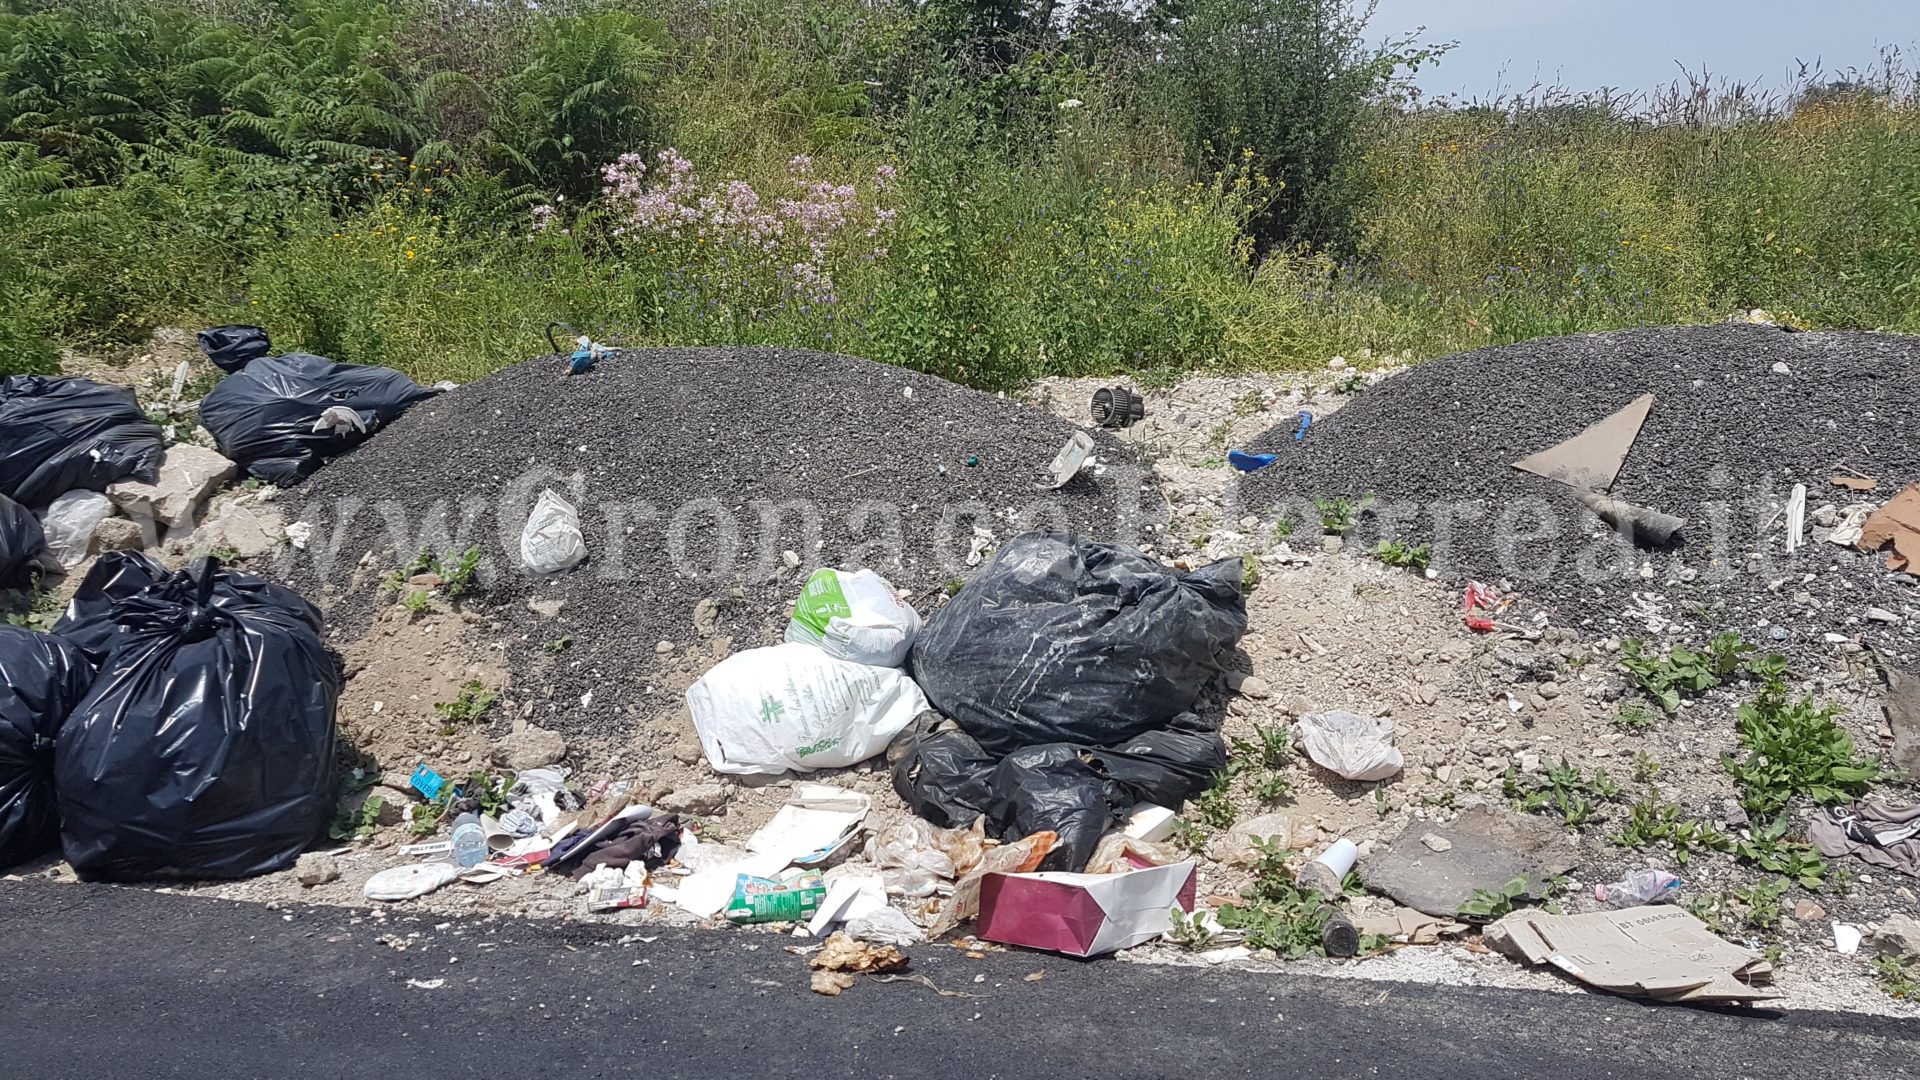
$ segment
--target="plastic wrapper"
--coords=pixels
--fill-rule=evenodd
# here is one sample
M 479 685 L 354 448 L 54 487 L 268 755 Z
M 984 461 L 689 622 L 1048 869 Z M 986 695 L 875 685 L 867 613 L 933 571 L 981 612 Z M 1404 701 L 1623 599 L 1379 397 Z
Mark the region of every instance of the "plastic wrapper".
M 786 628 L 785 641 L 813 645 L 838 658 L 870 665 L 897 667 L 903 664 L 922 623 L 918 613 L 899 598 L 890 584 L 873 571 L 865 569 L 850 573 L 822 567 L 809 577 Z
M 222 454 L 243 465 L 252 476 L 279 486 L 292 486 L 310 475 L 329 457 L 350 451 L 417 403 L 437 393 L 393 369 L 337 363 L 311 354 L 294 353 L 255 359 L 221 381 L 201 402 L 199 413 L 202 424 L 213 435 Z M 322 421 L 331 409 L 346 409 L 357 422 Z
M 913 643 L 908 667 L 936 710 L 955 721 L 996 757 L 1026 746 L 1055 743 L 1108 747 L 1163 726 L 1193 707 L 1205 685 L 1224 671 L 1223 660 L 1247 629 L 1239 560 L 1224 560 L 1192 573 L 1177 571 L 1139 553 L 1066 533 L 1027 533 L 1002 544 L 989 565 L 934 616 Z
M 1302 716 L 1296 724 L 1303 747 L 1312 761 L 1346 779 L 1360 781 L 1384 780 L 1400 772 L 1404 766 L 1403 754 L 1391 743 L 1395 725 L 1389 720 L 1372 718 L 1346 712 L 1334 711 Z
M 42 523 L 47 548 L 63 568 L 70 570 L 84 562 L 89 552 L 94 531 L 100 523 L 114 515 L 116 507 L 106 495 L 94 491 L 74 490 L 58 496 L 43 514 Z
M 550 489 L 543 491 L 532 510 L 520 538 L 521 559 L 531 573 L 543 575 L 567 570 L 585 560 L 588 553 L 575 507 Z
M 204 560 L 113 603 L 108 616 L 119 628 L 90 691 L 70 715 L 55 744 L 55 775 L 64 853 L 81 877 L 96 880 L 132 880 L 153 877 L 237 878 L 287 868 L 331 818 L 335 798 L 335 715 L 340 679 L 335 659 L 323 648 L 320 613 L 296 594 Z
M 117 479 L 132 477 L 149 482 L 157 480 L 164 450 L 162 431 L 146 419 L 132 389 L 69 377 L 17 375 L 0 380 L 0 493 L 34 510 L 45 507 L 64 492 L 80 489 L 100 492 Z
M 737 880 L 733 895 L 725 910 L 725 917 L 732 922 L 746 924 L 781 921 L 788 922 L 806 921 L 817 910 L 827 891 L 819 871 L 792 871 L 774 880 L 743 874 Z
M 0 495 L 0 589 L 21 587 L 30 581 L 32 568 L 38 556 L 46 547 L 42 524 L 29 510 L 4 495 Z
M 81 652 L 60 638 L 0 623 L 0 870 L 56 849 L 60 841 L 53 781 L 53 743 L 68 715 L 86 694 L 94 671 Z

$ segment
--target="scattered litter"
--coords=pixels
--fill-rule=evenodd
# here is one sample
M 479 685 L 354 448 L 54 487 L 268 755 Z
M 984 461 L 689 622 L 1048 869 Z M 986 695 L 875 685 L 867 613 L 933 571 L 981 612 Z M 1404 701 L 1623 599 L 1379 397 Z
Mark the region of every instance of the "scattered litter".
M 1835 951 L 1843 955 L 1853 955 L 1857 953 L 1863 939 L 1863 933 L 1859 928 L 1837 922 L 1832 924 L 1832 931 Z
M 1091 436 L 1082 431 L 1076 431 L 1069 438 L 1048 467 L 1051 482 L 1039 485 L 1044 489 L 1058 489 L 1063 487 L 1079 473 L 1093 451 L 1095 444 Z
M 1167 839 L 1174 833 L 1179 817 L 1175 810 L 1150 803 L 1142 803 L 1136 805 L 1129 814 L 1125 832 L 1128 837 L 1147 842 L 1159 842 Z
M 1108 428 L 1128 428 L 1145 417 L 1144 400 L 1128 388 L 1120 386 L 1095 390 L 1091 401 L 1090 410 L 1092 419 L 1096 426 Z
M 522 563 L 534 575 L 548 575 L 567 570 L 585 560 L 588 553 L 575 507 L 548 488 L 542 492 L 531 512 L 520 537 L 520 551 Z
M 856 975 L 891 972 L 906 966 L 909 958 L 895 946 L 859 941 L 838 932 L 827 939 L 823 947 L 808 960 L 813 972 L 811 990 L 829 996 L 835 996 L 854 985 Z
M 1083 957 L 1102 955 L 1152 940 L 1171 929 L 1170 910 L 1176 905 L 1189 914 L 1195 909 L 1195 863 L 1188 862 L 1115 874 L 1040 873 L 1024 874 L 988 873 L 981 884 L 977 934 L 984 939 Z
M 906 974 L 884 974 L 875 976 L 874 981 L 885 983 L 899 982 L 916 984 L 931 990 L 942 997 L 961 998 L 976 998 L 981 996 L 964 992 L 940 989 L 928 976 L 914 973 Z
M 1032 973 L 1024 977 L 1022 981 L 1029 982 L 1036 982 L 1044 979 L 1046 973 L 1044 969 Z
M 1805 484 L 1796 483 L 1791 490 L 1785 510 L 1786 527 L 1785 548 L 1787 552 L 1792 553 L 1804 544 L 1804 533 L 1807 505 L 1807 489 Z
M 429 990 L 441 989 L 446 983 L 446 978 L 436 978 L 423 980 L 409 978 L 405 984 L 410 988 Z
M 742 924 L 805 921 L 817 910 L 827 891 L 819 871 L 795 870 L 775 879 L 742 874 L 737 877 L 732 897 L 725 909 L 725 916 L 729 921 Z
M 1571 438 L 1514 463 L 1514 468 L 1533 473 L 1581 491 L 1605 491 L 1611 488 L 1646 419 L 1654 400 L 1654 394 L 1641 395 L 1616 412 L 1590 426 Z
M 1834 486 L 1857 492 L 1870 492 L 1878 486 L 1878 478 L 1853 475 L 1845 475 L 1835 474 L 1830 479 L 1830 483 Z
M 858 664 L 836 658 L 810 645 L 788 643 L 736 653 L 709 670 L 686 693 L 687 702 L 710 767 L 721 773 L 777 775 L 786 771 L 849 767 L 882 752 L 892 738 L 928 706 L 916 683 L 899 669 Z
M 1654 869 L 1642 869 L 1629 874 L 1621 880 L 1611 884 L 1595 884 L 1594 898 L 1613 907 L 1626 907 L 1656 903 L 1673 897 L 1681 888 L 1681 881 L 1676 875 Z
M 878 573 L 865 569 L 850 573 L 822 567 L 808 578 L 783 635 L 786 642 L 812 645 L 841 660 L 885 667 L 900 667 L 905 661 L 911 644 L 923 625 L 920 617 Z
M 1395 728 L 1391 720 L 1367 717 L 1343 710 L 1300 716 L 1296 727 L 1307 755 L 1316 763 L 1349 780 L 1366 781 L 1384 780 L 1399 773 L 1404 766 L 1403 754 L 1391 744 Z
M 1856 542 L 1860 550 L 1872 552 L 1891 545 L 1886 561 L 1888 569 L 1905 570 L 1909 575 L 1920 576 L 1920 482 L 1911 483 L 1896 496 L 1871 514 L 1863 524 L 1861 538 Z
M 1236 449 L 1230 449 L 1227 454 L 1228 464 L 1239 472 L 1250 473 L 1271 465 L 1278 460 L 1279 455 L 1272 453 L 1253 453 Z
M 825 784 L 801 783 L 795 785 L 787 801 L 770 820 L 749 838 L 746 849 L 757 854 L 778 854 L 787 857 L 791 864 L 808 867 L 825 865 L 847 850 L 871 808 L 872 800 L 865 794 Z
M 1351 917 L 1357 933 L 1388 938 L 1397 944 L 1427 945 L 1436 944 L 1441 937 L 1462 934 L 1471 929 L 1469 925 L 1449 918 L 1432 916 L 1400 905 L 1387 912 L 1358 915 Z
M 33 510 L 45 507 L 63 493 L 76 490 L 103 491 L 114 481 L 131 477 L 151 483 L 157 479 L 164 453 L 162 431 L 146 418 L 132 388 L 105 385 L 81 378 L 12 374 L 0 380 L 0 493 Z
M 63 493 L 53 500 L 40 518 L 46 547 L 64 569 L 71 571 L 85 561 L 89 554 L 94 533 L 100 523 L 115 515 L 115 505 L 105 494 L 87 490 L 74 490 Z
M 1681 908 L 1665 905 L 1558 917 L 1535 909 L 1523 909 L 1505 917 L 1488 930 L 1487 941 L 1495 950 L 1529 965 L 1551 964 L 1584 983 L 1607 991 L 1663 1001 L 1697 1004 L 1770 1000 L 1780 995 L 1764 987 L 1772 981 L 1772 967 L 1762 956 L 1718 938 L 1698 919 Z
M 1210 965 L 1217 965 L 1249 959 L 1253 954 L 1251 948 L 1235 945 L 1204 951 L 1198 954 L 1199 959 Z
M 1866 520 L 1874 513 L 1876 508 L 1870 504 L 1863 504 L 1849 509 L 1842 514 L 1827 538 L 1829 542 L 1844 547 L 1852 547 L 1860 541 Z
M 1920 804 L 1897 806 L 1878 801 L 1866 801 L 1848 807 L 1828 807 L 1807 825 L 1807 838 L 1824 857 L 1835 858 L 1851 855 L 1871 865 L 1899 870 L 1909 875 L 1920 876 Z
M 412 864 L 387 869 L 372 875 L 365 884 L 363 891 L 368 900 L 401 901 L 425 895 L 453 881 L 459 876 L 461 868 L 449 861 Z
M 55 741 L 70 711 L 85 697 L 94 669 L 80 650 L 58 637 L 0 623 L 0 871 L 59 847 L 57 804 L 52 779 Z
M 1383 893 L 1405 905 L 1431 915 L 1453 918 L 1477 891 L 1496 891 L 1515 878 L 1528 879 L 1527 895 L 1541 898 L 1553 876 L 1571 868 L 1571 850 L 1561 830 L 1544 818 L 1504 813 L 1478 807 L 1463 812 L 1451 826 L 1440 827 L 1414 821 L 1393 840 L 1389 849 L 1359 860 L 1360 881 L 1371 891 Z M 1446 852 L 1434 852 L 1419 841 L 1425 833 L 1442 837 L 1452 844 Z

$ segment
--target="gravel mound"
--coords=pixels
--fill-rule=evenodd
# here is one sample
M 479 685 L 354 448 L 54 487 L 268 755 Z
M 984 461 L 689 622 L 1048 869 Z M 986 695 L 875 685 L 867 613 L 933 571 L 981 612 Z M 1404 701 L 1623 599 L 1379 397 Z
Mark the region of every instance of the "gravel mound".
M 1898 655 L 1913 653 L 1920 594 L 1910 576 L 1887 572 L 1881 558 L 1825 542 L 1833 512 L 1885 500 L 1920 475 L 1920 337 L 1841 332 L 1797 333 L 1762 326 L 1720 325 L 1636 330 L 1544 340 L 1471 352 L 1414 367 L 1369 389 L 1296 442 L 1291 422 L 1264 433 L 1253 448 L 1280 454 L 1278 462 L 1241 480 L 1243 507 L 1321 526 L 1313 497 L 1376 498 L 1347 543 L 1370 549 L 1383 536 L 1433 542 L 1433 567 L 1444 581 L 1507 581 L 1555 624 L 1625 634 L 1736 629 L 1786 649 L 1821 646 L 1824 633 L 1862 634 Z M 1657 398 L 1612 491 L 1618 498 L 1687 518 L 1691 523 L 1671 551 L 1633 549 L 1608 530 L 1561 485 L 1512 468 L 1509 463 L 1565 440 L 1649 391 Z M 1808 485 L 1808 545 L 1788 556 L 1781 511 L 1795 482 Z M 1877 491 L 1856 494 L 1830 484 L 1840 465 L 1879 478 Z
M 1122 442 L 1096 434 L 1098 465 L 1055 492 L 1036 487 L 1074 426 L 1021 404 L 910 371 L 843 356 L 791 350 L 674 348 L 617 351 L 586 376 L 564 377 L 561 357 L 533 359 L 419 404 L 389 428 L 278 499 L 290 521 L 312 525 L 311 539 L 279 556 L 278 573 L 326 606 L 330 625 L 351 640 L 396 603 L 379 580 L 421 550 L 481 549 L 480 588 L 460 603 L 484 641 L 503 645 L 519 696 L 543 694 L 531 719 L 568 735 L 622 735 L 634 718 L 677 713 L 684 684 L 729 650 L 776 643 L 803 580 L 816 566 L 873 567 L 928 612 L 947 583 L 967 576 L 969 550 L 1038 526 L 1137 544 L 1166 516 L 1160 493 Z M 521 567 L 518 539 L 532 504 L 548 486 L 577 506 L 590 559 L 568 573 L 537 581 Z

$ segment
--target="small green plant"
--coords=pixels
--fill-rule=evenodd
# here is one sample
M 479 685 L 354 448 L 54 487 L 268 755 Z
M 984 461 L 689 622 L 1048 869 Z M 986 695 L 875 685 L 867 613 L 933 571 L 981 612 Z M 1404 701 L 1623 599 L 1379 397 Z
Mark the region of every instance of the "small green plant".
M 556 653 L 564 652 L 571 647 L 573 640 L 569 634 L 547 641 L 544 646 L 549 652 Z
M 478 546 L 470 546 L 462 551 L 453 551 L 437 556 L 429 549 L 424 549 L 405 565 L 386 574 L 380 583 L 383 591 L 398 598 L 409 610 L 417 613 L 425 609 L 431 589 L 412 585 L 412 578 L 429 573 L 440 579 L 437 588 L 450 599 L 457 599 L 472 591 L 476 586 L 481 550 Z
M 447 724 L 443 730 L 443 734 L 452 734 L 454 726 L 475 723 L 494 702 L 496 695 L 490 691 L 478 680 L 472 680 L 462 686 L 455 701 L 435 703 L 434 708 L 446 718 Z
M 1389 798 L 1384 787 L 1377 786 L 1373 791 L 1372 796 L 1373 805 L 1377 816 L 1383 818 L 1389 814 L 1391 808 Z
M 1920 1000 L 1920 965 L 1905 957 L 1894 955 L 1879 956 L 1870 962 L 1881 989 L 1896 1000 Z
M 411 614 L 416 615 L 423 613 L 430 607 L 431 599 L 430 591 L 418 588 L 410 588 L 402 597 L 400 601 L 401 606 Z
M 1743 907 L 1745 921 L 1756 929 L 1768 932 L 1778 925 L 1782 916 L 1781 900 L 1792 883 L 1784 878 L 1772 878 L 1749 886 L 1733 889 L 1730 896 Z
M 1251 553 L 1246 553 L 1241 556 L 1242 565 L 1241 586 L 1242 595 L 1250 595 L 1259 585 L 1261 578 L 1260 572 L 1256 556 Z
M 514 782 L 512 778 L 495 774 L 489 770 L 484 769 L 471 773 L 461 790 L 462 796 L 478 800 L 480 813 L 495 815 L 508 808 L 508 793 Z
M 440 562 L 438 571 L 442 579 L 441 587 L 449 598 L 458 599 L 472 590 L 476 582 L 477 571 L 481 556 L 481 549 L 477 546 L 470 546 L 459 553 L 449 552 Z
M 1428 568 L 1431 558 L 1431 543 L 1413 545 L 1402 541 L 1382 541 L 1376 546 L 1373 553 L 1383 564 L 1394 567 L 1405 568 L 1422 573 Z
M 1166 934 L 1166 939 L 1176 945 L 1193 950 L 1205 949 L 1213 942 L 1215 935 L 1197 915 L 1189 915 L 1176 904 L 1169 908 L 1170 926 Z
M 223 565 L 230 565 L 240 560 L 242 556 L 238 549 L 229 545 L 223 545 L 194 552 L 195 556 L 204 556 L 215 560 Z
M 1683 820 L 1681 807 L 1675 804 L 1662 804 L 1657 788 L 1630 806 L 1627 820 L 1620 832 L 1611 837 L 1612 842 L 1623 847 L 1642 849 L 1665 843 L 1672 847 L 1677 864 L 1685 867 L 1696 849 L 1731 853 L 1735 842 L 1726 833 L 1707 823 L 1695 820 Z
M 1543 883 L 1536 893 L 1531 880 L 1524 875 L 1511 879 L 1497 890 L 1475 890 L 1473 897 L 1460 905 L 1459 915 L 1486 921 L 1494 921 L 1521 907 L 1536 905 L 1553 914 L 1561 914 L 1561 908 L 1550 899 L 1566 886 L 1567 878 L 1556 876 Z
M 1590 778 L 1563 758 L 1540 778 L 1529 777 L 1510 764 L 1502 776 L 1502 793 L 1522 811 L 1531 813 L 1552 810 L 1558 812 L 1569 827 L 1577 827 L 1594 819 L 1597 802 L 1606 803 L 1620 802 L 1622 790 L 1603 768 L 1596 770 Z
M 940 587 L 941 591 L 949 597 L 957 595 L 965 586 L 964 579 L 954 578 L 944 581 Z
M 1756 651 L 1756 647 L 1746 642 L 1737 634 L 1723 631 L 1711 639 L 1707 656 L 1707 668 L 1718 680 L 1725 681 L 1731 679 L 1745 666 L 1748 656 Z
M 407 821 L 409 834 L 416 839 L 433 834 L 448 811 L 452 796 L 451 789 L 442 792 L 439 798 L 425 804 L 411 804 L 407 809 Z
M 331 839 L 339 841 L 352 840 L 363 840 L 372 836 L 377 829 L 379 816 L 384 807 L 384 799 L 376 794 L 366 797 L 357 811 L 344 803 L 336 807 L 335 814 L 327 832 Z
M 1255 949 L 1270 949 L 1289 960 L 1324 951 L 1321 942 L 1322 931 L 1334 910 L 1320 892 L 1300 889 L 1285 863 L 1291 852 L 1269 840 L 1256 841 L 1257 856 L 1252 884 L 1243 891 L 1244 904 L 1227 904 L 1218 909 L 1217 917 L 1223 926 L 1241 931 L 1243 944 Z
M 1271 805 L 1284 800 L 1291 792 L 1291 780 L 1285 771 L 1292 762 L 1292 750 L 1287 729 L 1283 726 L 1254 725 L 1255 740 L 1229 739 L 1233 773 L 1250 775 L 1250 791 L 1261 802 Z
M 1344 535 L 1354 527 L 1360 514 L 1374 502 L 1373 496 L 1369 495 L 1356 502 L 1350 501 L 1342 497 L 1329 497 L 1315 496 L 1313 500 L 1324 531 L 1331 534 Z
M 1644 642 L 1638 639 L 1628 639 L 1621 644 L 1621 664 L 1643 691 L 1669 714 L 1677 712 L 1683 698 L 1700 694 L 1720 683 L 1723 677 L 1716 673 L 1712 656 L 1675 645 L 1663 657 L 1648 653 Z
M 1295 530 L 1295 524 L 1291 518 L 1281 517 L 1274 522 L 1272 534 L 1276 543 L 1284 541 L 1291 537 Z
M 1242 418 L 1254 415 L 1265 410 L 1266 406 L 1266 399 L 1261 391 L 1253 390 L 1246 393 L 1235 399 L 1233 406 L 1234 416 Z
M 1209 835 L 1202 827 L 1184 818 L 1176 818 L 1173 823 L 1171 842 L 1177 847 L 1189 854 L 1198 856 L 1205 854 L 1209 840 Z
M 1749 828 L 1749 836 L 1734 842 L 1733 852 L 1738 858 L 1779 874 L 1809 890 L 1820 890 L 1824 884 L 1826 864 L 1811 844 L 1788 837 L 1789 817 L 1783 814 L 1763 825 L 1756 820 Z
M 1358 372 L 1354 372 L 1340 382 L 1335 385 L 1336 392 L 1348 395 L 1356 395 L 1364 391 L 1369 386 L 1364 375 Z
M 10 625 L 48 631 L 57 620 L 62 609 L 56 592 L 43 587 L 41 578 L 37 571 L 32 574 L 25 588 L 0 590 L 0 613 L 4 613 L 4 621 Z
M 1641 701 L 1630 701 L 1622 704 L 1611 723 L 1616 729 L 1629 734 L 1643 734 L 1652 727 L 1656 719 L 1654 711 Z
M 1636 781 L 1642 783 L 1651 783 L 1660 772 L 1661 764 L 1643 750 L 1637 752 L 1632 764 L 1633 776 Z
M 1735 731 L 1745 756 L 1725 755 L 1722 762 L 1741 791 L 1743 807 L 1752 815 L 1772 815 L 1784 810 L 1795 796 L 1805 796 L 1822 805 L 1854 801 L 1886 773 L 1879 763 L 1857 755 L 1853 738 L 1833 722 L 1842 710 L 1816 704 L 1811 697 L 1791 699 L 1782 673 L 1770 669 L 1754 699 L 1740 707 Z
M 1216 774 L 1213 785 L 1194 800 L 1194 804 L 1201 820 L 1206 826 L 1216 829 L 1224 829 L 1232 826 L 1237 818 L 1231 797 L 1231 786 L 1237 770 L 1236 765 L 1230 764 L 1228 768 Z
M 1717 892 L 1694 898 L 1688 901 L 1686 907 L 1689 913 L 1706 925 L 1710 932 L 1722 937 L 1729 937 L 1729 928 L 1726 923 L 1729 913 L 1729 899 L 1725 893 Z
M 391 595 L 397 596 L 408 589 L 411 578 L 432 571 L 437 563 L 431 550 L 424 549 L 407 563 L 385 575 L 381 582 L 381 589 Z

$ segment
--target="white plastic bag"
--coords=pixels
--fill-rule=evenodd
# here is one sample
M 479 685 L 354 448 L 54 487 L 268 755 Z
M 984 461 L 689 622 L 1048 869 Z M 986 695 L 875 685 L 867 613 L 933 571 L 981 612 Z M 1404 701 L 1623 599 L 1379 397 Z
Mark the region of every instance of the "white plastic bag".
M 810 576 L 795 607 L 785 633 L 786 642 L 811 644 L 838 658 L 864 664 L 892 667 L 903 665 L 909 649 L 922 624 L 917 612 L 898 598 L 890 584 L 873 571 L 865 569 L 850 573 L 822 567 Z
M 86 559 L 94 532 L 99 523 L 114 515 L 116 506 L 105 494 L 87 490 L 73 490 L 62 494 L 53 501 L 41 517 L 48 550 L 57 558 L 62 567 L 71 570 Z
M 687 691 L 687 703 L 710 766 L 720 773 L 776 775 L 787 771 L 846 767 L 875 756 L 928 705 L 917 685 L 899 669 L 850 663 L 810 646 L 790 643 L 736 653 L 710 670 Z
M 1347 712 L 1334 711 L 1302 716 L 1297 726 L 1305 751 L 1314 762 L 1347 779 L 1362 781 L 1383 780 L 1400 772 L 1404 765 L 1403 755 L 1391 743 L 1395 725 L 1389 720 L 1366 717 Z
M 550 489 L 543 491 L 530 515 L 521 537 L 521 554 L 524 565 L 535 574 L 552 574 L 571 568 L 587 558 L 587 548 L 582 534 L 576 509 Z

